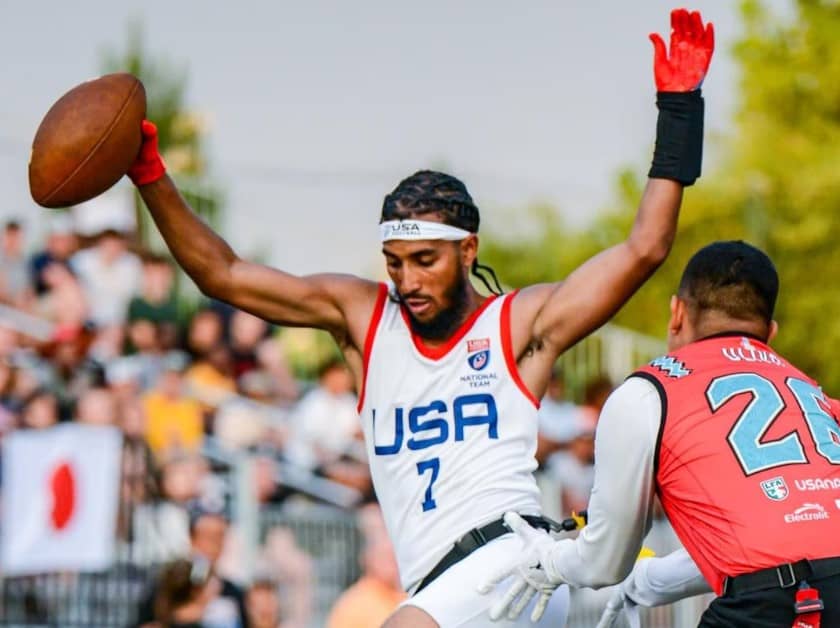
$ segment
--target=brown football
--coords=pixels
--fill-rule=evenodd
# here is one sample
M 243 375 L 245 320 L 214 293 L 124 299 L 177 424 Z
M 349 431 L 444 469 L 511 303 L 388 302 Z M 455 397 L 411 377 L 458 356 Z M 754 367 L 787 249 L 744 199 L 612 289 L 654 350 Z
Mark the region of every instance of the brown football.
M 40 205 L 51 208 L 71 206 L 93 198 L 113 186 L 127 171 L 137 156 L 141 143 L 141 125 L 146 109 L 145 88 L 136 77 L 126 72 L 107 75 L 82 83 L 66 93 L 49 109 L 38 128 L 33 143 L 29 167 L 29 182 L 32 198 Z

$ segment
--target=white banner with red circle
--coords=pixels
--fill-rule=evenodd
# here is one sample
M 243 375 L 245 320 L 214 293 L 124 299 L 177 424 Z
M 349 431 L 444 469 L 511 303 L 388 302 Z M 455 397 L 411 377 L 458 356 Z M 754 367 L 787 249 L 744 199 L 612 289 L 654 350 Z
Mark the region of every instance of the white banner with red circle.
M 0 569 L 6 575 L 20 575 L 60 571 L 95 571 L 105 569 L 113 562 L 119 492 L 122 436 L 114 427 L 65 424 L 43 430 L 19 430 L 7 435 L 2 444 L 2 517 L 0 527 Z

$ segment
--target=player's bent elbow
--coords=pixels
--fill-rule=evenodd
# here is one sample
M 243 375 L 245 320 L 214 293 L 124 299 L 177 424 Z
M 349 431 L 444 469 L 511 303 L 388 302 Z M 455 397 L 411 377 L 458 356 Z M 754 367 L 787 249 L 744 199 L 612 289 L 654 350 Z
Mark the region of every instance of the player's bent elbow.
M 219 272 L 213 272 L 200 275 L 194 275 L 192 278 L 200 292 L 208 298 L 223 301 L 228 300 L 224 297 L 230 298 L 231 294 L 230 284 L 227 273 Z
M 196 282 L 196 285 L 202 295 L 203 296 L 209 299 L 216 300 L 224 300 L 222 296 L 225 291 L 214 282 Z
M 613 586 L 623 581 L 626 576 L 620 576 L 617 572 L 609 571 L 611 572 L 597 573 L 592 573 L 588 581 L 579 583 L 578 585 L 597 590 L 606 587 Z
M 236 258 L 231 250 L 203 250 L 187 256 L 175 256 L 183 269 L 203 295 L 215 299 L 224 300 L 224 296 L 230 293 L 231 287 L 234 282 L 233 271 Z
M 590 564 L 590 568 L 581 573 L 581 581 L 575 583 L 576 585 L 594 589 L 598 589 L 615 585 L 623 581 L 632 571 L 634 560 L 617 560 L 613 558 L 604 564 L 600 561 L 594 564 Z
M 666 239 L 652 238 L 640 241 L 632 239 L 628 241 L 628 245 L 632 252 L 634 257 L 635 264 L 641 269 L 652 272 L 662 265 L 667 258 L 671 250 L 673 242 L 672 238 Z

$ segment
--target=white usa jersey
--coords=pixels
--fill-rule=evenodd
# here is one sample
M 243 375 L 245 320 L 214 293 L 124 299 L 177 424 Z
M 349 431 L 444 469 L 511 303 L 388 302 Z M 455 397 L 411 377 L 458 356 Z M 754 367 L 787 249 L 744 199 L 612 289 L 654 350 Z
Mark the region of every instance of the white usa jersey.
M 403 587 L 410 592 L 466 531 L 494 520 L 511 510 L 526 514 L 540 514 L 539 493 L 534 477 L 538 402 L 526 388 L 518 374 L 510 336 L 510 310 L 513 294 L 487 299 L 445 345 L 431 348 L 412 334 L 405 311 L 389 297 L 383 283 L 368 331 L 364 349 L 365 381 L 359 404 L 373 482 L 395 550 Z

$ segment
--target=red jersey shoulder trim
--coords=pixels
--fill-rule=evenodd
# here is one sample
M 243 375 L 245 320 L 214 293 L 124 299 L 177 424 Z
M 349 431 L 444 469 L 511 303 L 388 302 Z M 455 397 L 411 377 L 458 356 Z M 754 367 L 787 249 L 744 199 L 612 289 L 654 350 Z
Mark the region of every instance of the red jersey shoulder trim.
M 504 298 L 501 313 L 501 339 L 503 352 L 507 368 L 514 382 L 528 400 L 539 410 L 541 403 L 526 386 L 519 373 L 517 362 L 513 352 L 511 326 L 511 304 L 518 291 L 518 289 Z
M 381 282 L 379 285 L 377 298 L 368 328 L 366 334 L 363 352 L 363 367 L 361 389 L 357 406 L 357 412 L 361 411 L 364 402 L 367 374 L 370 356 L 377 329 L 381 320 L 387 296 L 387 285 Z
M 430 347 L 426 345 L 421 337 L 416 335 L 411 326 L 409 316 L 402 305 L 400 305 L 400 312 L 405 322 L 410 334 L 413 343 L 420 354 L 429 359 L 434 360 L 438 360 L 446 356 L 468 332 L 474 324 L 477 319 L 496 298 L 496 295 L 492 295 L 485 300 L 478 309 L 471 314 L 445 343 L 439 346 Z

